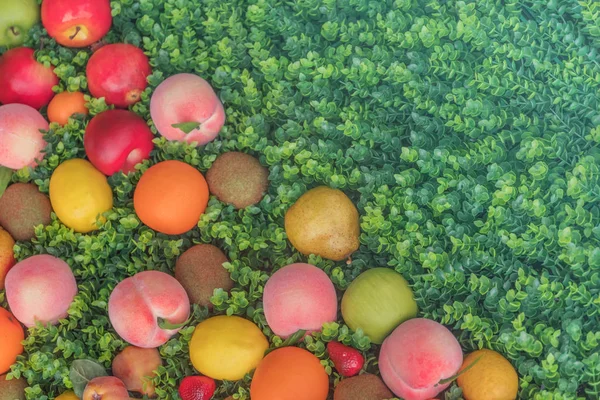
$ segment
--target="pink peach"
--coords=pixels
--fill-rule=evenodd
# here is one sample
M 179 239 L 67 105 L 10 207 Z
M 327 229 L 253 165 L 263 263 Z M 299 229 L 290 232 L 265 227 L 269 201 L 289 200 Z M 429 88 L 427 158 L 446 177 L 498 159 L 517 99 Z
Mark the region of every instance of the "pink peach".
M 173 325 L 183 324 L 188 319 L 190 312 L 190 303 L 187 293 L 180 283 L 173 277 L 165 273 L 157 271 L 144 271 L 124 280 L 117 285 L 111 294 L 108 305 L 109 318 L 116 332 L 126 341 L 135 346 L 143 348 L 153 348 L 161 346 L 180 330 L 181 326 L 175 328 Z
M 324 323 L 335 321 L 337 314 L 337 296 L 333 284 L 325 272 L 312 265 L 301 263 L 289 265 L 275 272 L 267 282 L 264 289 L 263 301 L 265 317 L 269 326 L 276 335 L 285 338 L 299 330 L 314 331 L 320 331 Z
M 8 272 L 5 283 L 7 300 L 11 311 L 19 321 L 28 327 L 33 327 L 38 321 L 44 325 L 48 323 L 55 324 L 60 320 L 67 317 L 69 308 L 78 291 L 75 278 L 68 264 L 60 259 L 49 255 L 37 255 L 28 258 L 18 263 Z
M 225 112 L 222 104 L 210 84 L 199 76 L 192 74 L 183 73 L 169 77 L 158 86 L 152 96 L 150 107 L 151 117 L 159 133 L 168 140 L 185 142 L 189 143 L 196 142 L 201 146 L 216 138 L 225 121 Z M 188 129 L 174 126 L 178 124 L 189 125 Z
M 41 130 L 47 131 L 49 127 L 48 123 L 40 113 L 32 107 L 21 104 L 9 104 L 0 107 L 0 166 L 4 166 L 12 169 L 19 169 L 29 166 L 36 166 L 36 158 L 41 160 L 43 156 L 41 152 L 46 145 Z
M 387 386 L 399 397 L 409 400 L 421 400 L 433 398 L 448 387 L 450 383 L 444 384 L 438 384 L 442 380 L 448 378 L 457 373 L 463 362 L 463 355 L 461 347 L 455 337 L 446 327 L 432 320 L 420 318 L 416 318 L 407 321 L 398 326 L 383 342 L 379 358 L 379 366 L 382 377 Z

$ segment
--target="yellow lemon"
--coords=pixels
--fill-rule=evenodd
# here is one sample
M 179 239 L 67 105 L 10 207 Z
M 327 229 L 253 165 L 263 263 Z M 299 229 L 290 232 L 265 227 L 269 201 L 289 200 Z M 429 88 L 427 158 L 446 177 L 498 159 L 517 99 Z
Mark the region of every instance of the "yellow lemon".
M 190 342 L 190 355 L 192 364 L 201 373 L 214 379 L 235 381 L 243 378 L 245 374 L 255 369 L 264 356 L 269 344 L 265 336 L 259 328 L 252 322 L 237 316 L 217 316 L 208 319 L 198 324 Z
M 79 400 L 79 399 L 75 394 L 75 393 L 71 391 L 68 391 L 64 393 L 55 398 L 55 400 Z
M 63 224 L 77 232 L 86 233 L 96 229 L 96 218 L 103 213 L 111 209 L 113 205 L 113 194 L 105 176 L 100 172 L 88 161 L 81 159 L 72 159 L 64 162 L 56 168 L 50 179 L 50 199 L 54 211 Z
M 516 371 L 509 361 L 500 354 L 492 350 L 487 349 L 483 349 L 472 352 L 464 359 L 462 369 L 467 367 L 478 358 L 481 357 L 477 363 L 463 374 L 458 377 L 457 382 L 463 393 L 465 400 L 512 400 L 516 399 L 518 391 L 518 376 Z

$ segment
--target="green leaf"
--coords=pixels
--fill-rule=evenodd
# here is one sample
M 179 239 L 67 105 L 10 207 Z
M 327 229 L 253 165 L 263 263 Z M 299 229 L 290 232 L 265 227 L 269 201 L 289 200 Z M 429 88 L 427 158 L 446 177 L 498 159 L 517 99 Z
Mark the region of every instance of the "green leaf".
M 70 368 L 69 377 L 73 385 L 73 389 L 76 395 L 80 398 L 82 397 L 86 386 L 92 379 L 108 375 L 105 369 L 101 365 L 94 361 L 83 359 L 73 361 Z
M 182 123 L 172 124 L 172 127 L 177 128 L 184 132 L 186 134 L 188 134 L 201 126 L 201 124 L 197 122 L 184 122 Z
M 159 328 L 166 330 L 174 330 L 179 329 L 183 327 L 188 324 L 191 320 L 191 317 L 185 321 L 177 324 L 169 322 L 169 321 L 163 318 L 160 317 L 156 320 L 158 320 L 158 324 Z
M 293 334 L 283 341 L 281 345 L 277 347 L 267 349 L 265 353 L 265 355 L 266 355 L 275 350 L 278 348 L 285 347 L 293 346 L 300 342 L 304 337 L 306 333 L 306 330 L 298 330 Z
M 483 356 L 482 354 L 481 356 L 477 357 L 473 362 L 463 369 L 458 372 L 454 375 L 448 378 L 443 379 L 438 382 L 437 385 L 443 385 L 452 382 L 458 378 L 460 376 L 466 372 L 478 363 Z
M 12 177 L 12 175 L 14 171 L 13 170 L 6 167 L 4 167 L 0 166 L 0 198 L 1 198 L 9 184 Z

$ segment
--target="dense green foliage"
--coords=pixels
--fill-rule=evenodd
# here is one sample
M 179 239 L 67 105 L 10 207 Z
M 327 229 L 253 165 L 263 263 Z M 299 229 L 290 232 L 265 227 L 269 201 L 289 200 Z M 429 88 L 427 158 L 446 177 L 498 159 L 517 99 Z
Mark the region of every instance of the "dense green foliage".
M 466 352 L 479 347 L 495 348 L 511 360 L 520 374 L 520 399 L 592 399 L 600 397 L 600 109 L 599 2 L 562 0 L 377 0 L 113 0 L 114 28 L 107 37 L 108 42 L 125 41 L 142 47 L 150 57 L 154 70 L 147 92 L 133 110 L 147 118 L 150 92 L 165 77 L 178 72 L 195 72 L 213 83 L 227 110 L 227 123 L 219 138 L 205 147 L 193 148 L 159 140 L 151 161 L 179 158 L 206 171 L 219 153 L 234 150 L 255 154 L 270 170 L 271 189 L 260 205 L 239 211 L 212 199 L 196 230 L 177 238 L 157 234 L 142 225 L 132 209 L 132 192 L 141 173 L 110 178 L 115 194 L 115 206 L 102 230 L 89 235 L 72 234 L 58 221 L 39 231 L 34 243 L 18 243 L 18 258 L 45 252 L 64 258 L 73 268 L 81 289 L 67 319 L 56 327 L 32 329 L 26 343 L 27 354 L 13 370 L 13 375 L 25 375 L 31 384 L 28 399 L 49 399 L 71 386 L 68 371 L 72 360 L 90 357 L 109 367 L 113 356 L 125 345 L 111 327 L 106 313 L 108 296 L 118 281 L 144 269 L 172 271 L 177 257 L 194 242 L 215 243 L 231 258 L 229 269 L 237 286 L 231 294 L 218 292 L 213 299 L 217 313 L 242 314 L 256 321 L 278 346 L 282 341 L 270 334 L 261 309 L 261 291 L 270 272 L 289 263 L 307 259 L 293 250 L 282 227 L 285 210 L 306 190 L 320 183 L 343 189 L 357 203 L 361 216 L 361 247 L 348 265 L 311 257 L 307 260 L 327 270 L 340 292 L 365 268 L 388 265 L 404 275 L 413 286 L 421 314 L 452 327 Z M 40 49 L 38 59 L 55 66 L 63 89 L 86 89 L 84 68 L 91 52 L 59 48 L 39 26 L 29 44 Z M 48 157 L 36 171 L 16 173 L 14 180 L 33 180 L 46 192 L 50 174 L 61 161 L 83 154 L 82 138 L 85 122 L 76 122 L 48 133 Z M 175 398 L 180 377 L 193 372 L 187 356 L 187 343 L 194 328 L 190 326 L 159 350 L 165 362 L 158 379 L 160 398 Z M 330 366 L 324 343 L 335 337 L 368 351 L 369 370 L 376 371 L 377 348 L 359 333 L 352 335 L 340 320 L 308 340 L 306 346 Z M 236 398 L 248 399 L 249 376 L 243 382 L 221 384 L 217 399 L 236 393 Z M 206 316 L 207 310 L 195 309 L 193 325 Z M 107 108 L 101 101 L 92 100 L 94 114 Z M 447 399 L 460 399 L 460 389 L 452 386 Z

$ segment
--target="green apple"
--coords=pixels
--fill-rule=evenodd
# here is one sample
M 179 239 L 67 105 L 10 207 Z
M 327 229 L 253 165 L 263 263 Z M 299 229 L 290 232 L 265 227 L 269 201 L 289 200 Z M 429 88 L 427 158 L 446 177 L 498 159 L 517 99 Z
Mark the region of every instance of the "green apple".
M 352 330 L 362 329 L 365 334 L 370 338 L 373 343 L 380 344 L 401 323 L 417 315 L 417 307 L 412 290 L 406 280 L 398 273 L 392 269 L 386 268 L 373 268 L 359 275 L 349 286 L 343 296 L 341 306 L 342 315 L 345 322 Z
M 40 20 L 40 8 L 36 0 L 0 0 L 0 46 L 11 47 L 21 46 L 26 39 L 28 31 Z

